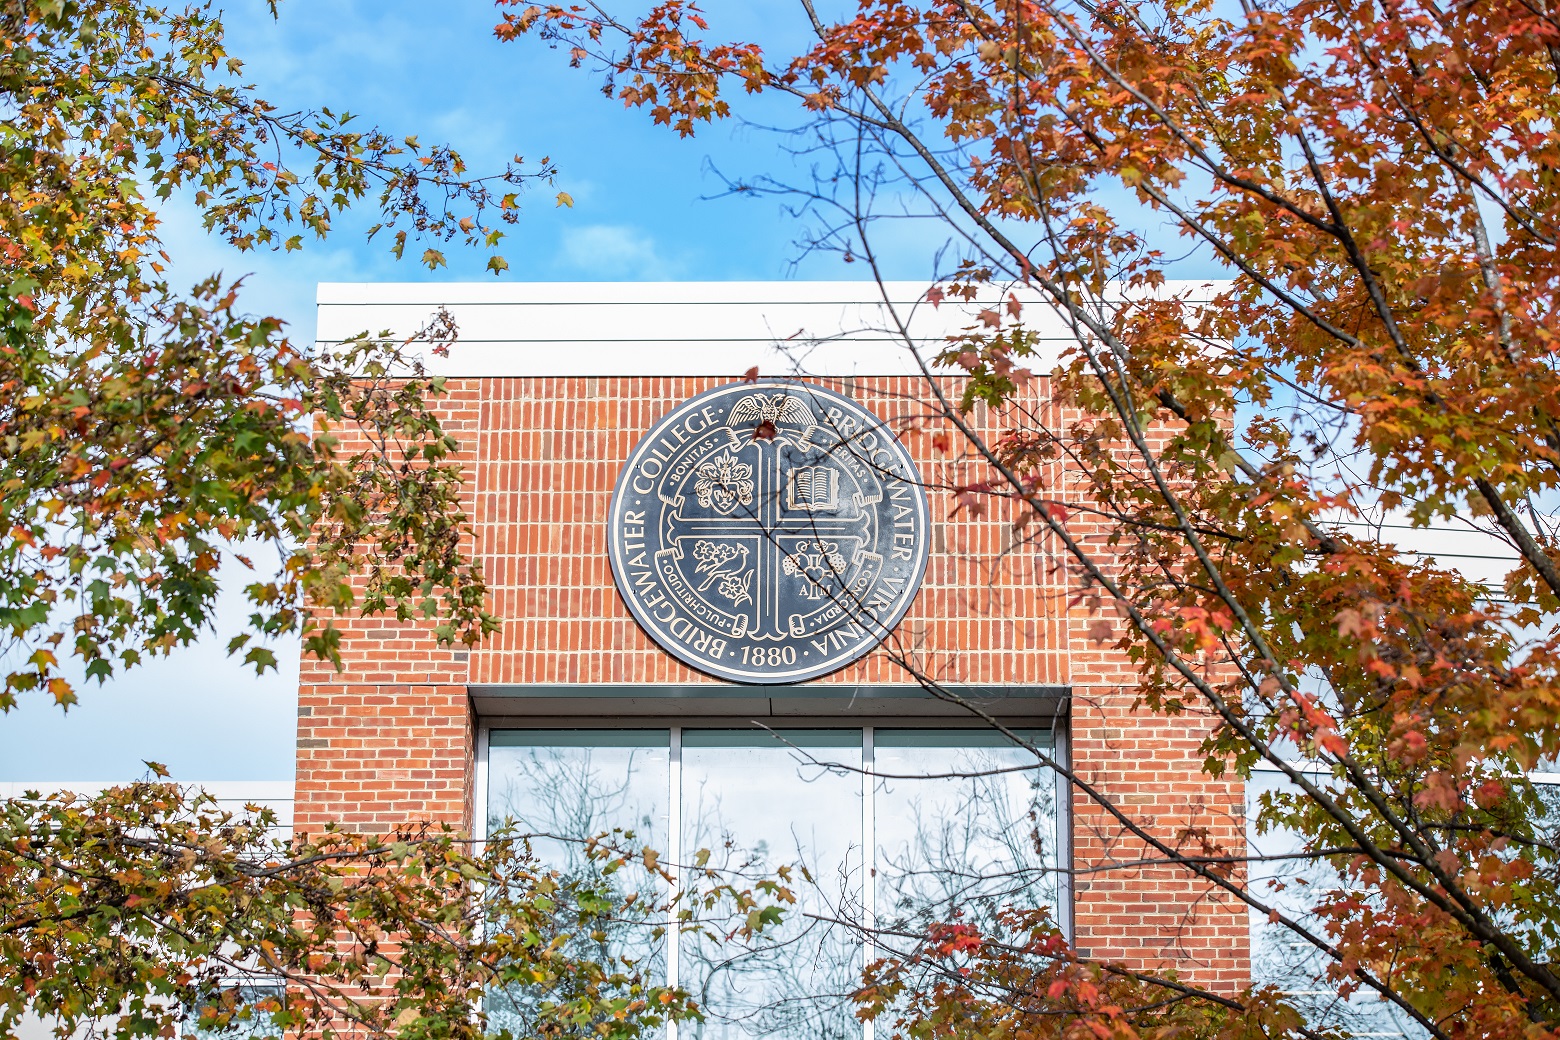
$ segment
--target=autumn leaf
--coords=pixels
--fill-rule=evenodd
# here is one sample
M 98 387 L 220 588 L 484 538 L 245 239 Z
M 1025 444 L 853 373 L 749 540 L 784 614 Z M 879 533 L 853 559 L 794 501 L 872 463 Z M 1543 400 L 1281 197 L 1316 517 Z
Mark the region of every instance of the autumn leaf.
M 982 493 L 985 489 L 972 486 L 957 490 L 954 497 L 954 508 L 949 512 L 950 517 L 962 511 L 966 511 L 972 519 L 981 517 L 985 512 L 987 505 L 986 495 Z

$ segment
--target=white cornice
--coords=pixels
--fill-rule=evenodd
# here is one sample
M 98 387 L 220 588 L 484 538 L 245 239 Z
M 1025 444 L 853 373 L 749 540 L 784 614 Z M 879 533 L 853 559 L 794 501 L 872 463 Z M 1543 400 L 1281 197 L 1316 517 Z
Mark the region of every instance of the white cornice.
M 915 358 L 898 329 L 900 321 L 925 357 L 935 355 L 949 336 L 978 323 L 977 312 L 1007 298 L 994 290 L 973 303 L 946 301 L 936 308 L 924 301 L 928 283 L 816 282 L 740 282 L 321 283 L 318 289 L 318 337 L 323 348 L 362 332 L 410 336 L 441 306 L 452 312 L 462 335 L 447 357 L 424 356 L 428 370 L 450 376 L 735 376 L 756 365 L 762 374 L 837 377 L 917 373 Z M 1041 350 L 1029 367 L 1048 370 L 1072 338 L 1064 322 L 1029 292 L 1018 294 L 1026 302 L 1025 323 L 1041 335 Z M 1164 290 L 1207 300 L 1212 290 L 1207 283 L 1172 283 Z

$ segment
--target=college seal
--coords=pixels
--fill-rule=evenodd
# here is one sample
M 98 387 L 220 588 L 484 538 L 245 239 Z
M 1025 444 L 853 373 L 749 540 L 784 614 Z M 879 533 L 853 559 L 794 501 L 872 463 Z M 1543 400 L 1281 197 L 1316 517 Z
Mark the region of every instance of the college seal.
M 929 539 L 929 506 L 911 457 L 884 422 L 849 399 L 823 387 L 793 380 L 725 385 L 689 399 L 656 424 L 634 449 L 620 474 L 608 513 L 610 562 L 617 585 L 638 623 L 666 650 L 700 671 L 741 683 L 793 683 L 832 672 L 866 653 L 881 641 L 906 612 L 925 571 Z

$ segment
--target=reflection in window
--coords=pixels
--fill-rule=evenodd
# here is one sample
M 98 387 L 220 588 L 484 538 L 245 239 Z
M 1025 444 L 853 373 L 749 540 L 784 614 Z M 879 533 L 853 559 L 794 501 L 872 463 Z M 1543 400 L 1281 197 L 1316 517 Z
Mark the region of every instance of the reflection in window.
M 880 729 L 875 731 L 877 877 L 875 901 L 880 928 L 918 933 L 934 922 L 961 919 L 988 934 L 997 931 L 996 918 L 1004 908 L 1058 907 L 1055 777 L 1048 769 L 1038 768 L 1033 754 L 997 733 Z M 1022 734 L 1042 748 L 1049 743 L 1043 735 Z
M 702 1040 L 738 1040 L 743 1037 L 813 1037 L 825 1040 L 861 1035 L 848 996 L 859 984 L 862 950 L 859 938 L 846 927 L 830 924 L 861 903 L 862 764 L 860 731 L 793 730 L 782 733 L 789 746 L 765 731 L 683 731 L 682 848 L 711 850 L 713 866 L 754 875 L 769 875 L 785 864 L 803 864 L 812 879 L 794 884 L 797 900 L 780 928 L 745 946 L 688 933 L 683 940 L 682 982 L 709 1017 L 686 1028 Z M 828 770 L 804 761 L 810 756 L 851 770 Z
M 249 979 L 223 984 L 204 1000 L 186 1007 L 180 1033 L 186 1040 L 260 1040 L 282 1036 L 283 1030 L 273 1024 L 272 1014 L 283 1008 L 286 998 L 285 984 L 280 980 L 261 980 Z M 208 1028 L 201 1025 L 202 1014 L 209 1009 L 214 1012 L 234 1016 L 225 1028 Z
M 617 830 L 633 833 L 633 841 L 658 850 L 667 848 L 670 757 L 669 731 L 509 730 L 493 732 L 489 742 L 487 826 L 490 835 L 510 820 L 518 833 L 534 835 L 531 846 L 542 860 L 570 879 L 607 893 L 618 906 L 626 899 L 625 872 L 606 877 L 586 853 L 585 840 Z M 666 979 L 664 942 L 653 939 L 653 932 L 665 922 L 624 917 L 592 937 L 569 927 L 575 908 L 561 900 L 557 913 L 558 931 L 571 933 L 570 954 L 645 972 L 653 985 Z M 507 1028 L 518 1036 L 531 1035 L 535 1003 L 546 996 L 525 986 L 491 992 L 485 1002 L 491 1029 Z M 653 898 L 639 904 L 654 905 Z
M 513 816 L 524 830 L 577 840 L 615 828 L 633 829 L 639 842 L 663 852 L 668 862 L 688 862 L 703 849 L 728 880 L 744 888 L 784 867 L 801 868 L 790 885 L 798 900 L 781 925 L 749 943 L 724 939 L 730 922 L 714 922 L 720 939 L 685 930 L 673 959 L 649 939 L 648 922 L 613 933 L 605 952 L 645 960 L 662 978 L 691 991 L 707 1020 L 678 1026 L 678 1035 L 705 1040 L 859 1040 L 863 1032 L 849 997 L 859 984 L 872 924 L 916 932 L 935 921 L 960 918 L 988 930 L 1004 908 L 1057 907 L 1056 780 L 1028 752 L 985 730 L 853 728 L 809 730 L 493 731 L 489 749 L 488 817 L 490 828 Z M 534 845 L 544 858 L 568 871 L 591 871 L 591 865 L 569 841 L 546 839 Z M 523 1025 L 526 995 L 505 994 L 515 1018 L 498 1024 Z M 668 832 L 669 809 L 676 808 L 680 825 Z M 870 844 L 875 859 L 864 872 L 863 852 Z M 1025 735 L 1040 746 L 1050 747 L 1048 736 Z
M 1560 841 L 1560 773 L 1550 772 L 1543 775 L 1534 777 L 1534 791 L 1544 810 L 1539 827 L 1546 839 L 1552 843 Z
M 1427 1035 L 1411 1019 L 1372 990 L 1363 987 L 1347 998 L 1325 983 L 1323 955 L 1283 925 L 1252 908 L 1248 917 L 1251 941 L 1252 981 L 1257 985 L 1272 985 L 1281 989 L 1314 1029 L 1334 1029 L 1356 1036 L 1417 1038 Z M 1248 870 L 1250 892 L 1262 902 L 1305 925 L 1315 934 L 1326 934 L 1326 925 L 1311 909 L 1323 892 L 1345 885 L 1345 879 L 1323 859 L 1283 858 L 1301 853 L 1305 843 L 1297 832 L 1276 828 L 1259 835 L 1257 828 L 1261 795 L 1270 791 L 1295 792 L 1287 778 L 1275 772 L 1255 771 L 1246 783 L 1248 852 L 1253 858 Z

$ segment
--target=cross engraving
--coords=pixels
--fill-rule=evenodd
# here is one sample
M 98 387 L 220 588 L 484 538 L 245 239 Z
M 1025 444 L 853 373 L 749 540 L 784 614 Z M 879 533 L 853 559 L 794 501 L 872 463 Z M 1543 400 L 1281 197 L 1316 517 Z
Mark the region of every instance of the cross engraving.
M 668 542 L 677 546 L 686 558 L 701 541 L 737 543 L 749 549 L 753 570 L 751 602 L 730 602 L 741 598 L 712 599 L 712 604 L 728 612 L 749 611 L 749 629 L 757 638 L 785 638 L 789 614 L 814 608 L 828 597 L 819 586 L 819 579 L 830 575 L 832 567 L 809 575 L 785 560 L 798 553 L 798 542 L 835 544 L 845 566 L 833 576 L 834 588 L 842 587 L 856 549 L 872 543 L 872 516 L 860 510 L 846 517 L 822 508 L 791 507 L 792 473 L 803 469 L 827 476 L 808 478 L 837 488 L 840 474 L 826 455 L 820 458 L 811 444 L 801 449 L 785 432 L 770 440 L 753 440 L 732 453 L 751 469 L 754 482 L 750 503 L 739 505 L 724 515 L 683 494 L 677 497 L 667 515 Z M 730 489 L 715 497 L 725 501 L 737 496 Z M 804 603 L 785 604 L 789 598 L 800 598 Z

